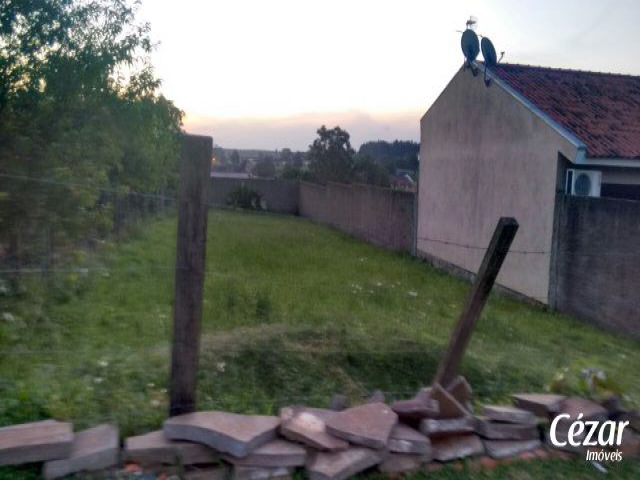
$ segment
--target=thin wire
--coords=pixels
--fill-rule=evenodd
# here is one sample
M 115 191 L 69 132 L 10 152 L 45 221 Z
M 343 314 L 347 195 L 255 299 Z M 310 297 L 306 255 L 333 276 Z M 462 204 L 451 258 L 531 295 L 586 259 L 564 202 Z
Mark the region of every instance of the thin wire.
M 488 247 L 466 244 L 458 243 L 453 241 L 447 240 L 438 239 L 427 237 L 418 237 L 419 240 L 456 246 L 458 247 L 476 250 L 487 250 Z M 550 254 L 550 251 L 540 250 L 534 250 L 530 251 L 524 250 L 510 249 L 508 253 L 529 254 Z
M 0 177 L 10 179 L 35 182 L 67 187 L 82 188 L 90 190 L 95 190 L 110 193 L 125 195 L 137 196 L 146 198 L 163 199 L 177 201 L 177 196 L 172 196 L 162 195 L 155 193 L 151 193 L 132 191 L 124 191 L 113 188 L 103 187 L 95 185 L 84 184 L 67 182 L 63 182 L 48 178 L 39 178 L 22 175 L 18 175 L 5 172 L 0 172 Z

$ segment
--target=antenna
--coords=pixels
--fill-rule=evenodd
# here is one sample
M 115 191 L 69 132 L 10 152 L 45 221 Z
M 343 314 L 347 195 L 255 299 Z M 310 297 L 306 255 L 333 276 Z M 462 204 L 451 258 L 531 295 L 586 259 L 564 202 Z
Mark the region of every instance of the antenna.
M 470 16 L 466 23 L 466 28 L 468 29 L 475 30 L 475 29 L 477 25 L 478 21 L 477 17 L 473 16 Z

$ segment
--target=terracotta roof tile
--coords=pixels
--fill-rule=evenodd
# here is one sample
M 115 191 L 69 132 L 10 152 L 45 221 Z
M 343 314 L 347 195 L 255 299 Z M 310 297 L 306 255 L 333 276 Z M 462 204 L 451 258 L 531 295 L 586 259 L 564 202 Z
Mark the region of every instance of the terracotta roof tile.
M 611 158 L 640 159 L 640 76 L 600 73 L 585 71 L 557 69 L 513 64 L 499 64 L 490 70 L 559 124 L 571 132 L 587 146 L 587 156 L 593 158 Z

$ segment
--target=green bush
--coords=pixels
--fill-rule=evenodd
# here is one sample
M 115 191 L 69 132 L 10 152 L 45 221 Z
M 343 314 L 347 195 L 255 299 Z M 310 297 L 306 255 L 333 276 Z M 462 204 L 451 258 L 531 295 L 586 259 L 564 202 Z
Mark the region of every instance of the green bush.
M 234 207 L 249 210 L 262 210 L 262 198 L 260 194 L 246 185 L 242 184 L 229 193 L 227 200 L 227 204 Z

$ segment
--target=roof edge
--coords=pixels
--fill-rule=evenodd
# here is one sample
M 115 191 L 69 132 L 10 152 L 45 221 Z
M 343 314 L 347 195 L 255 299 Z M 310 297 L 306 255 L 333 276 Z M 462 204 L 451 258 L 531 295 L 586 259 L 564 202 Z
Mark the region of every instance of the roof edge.
M 493 72 L 482 63 L 476 63 L 482 72 L 486 72 L 488 78 L 489 78 L 517 100 L 529 110 L 541 119 L 578 149 L 576 163 L 580 163 L 581 154 L 586 159 L 586 144 L 579 139 L 575 134 L 557 122 L 528 99 Z
M 552 67 L 540 65 L 504 62 L 499 64 L 501 66 L 543 70 L 557 72 L 566 72 L 580 74 L 586 74 L 591 75 L 612 77 L 631 78 L 639 78 L 640 75 L 617 72 L 609 72 L 592 70 L 588 70 L 576 68 L 570 68 Z
M 585 155 L 581 157 L 579 155 L 576 160 L 576 164 L 583 165 L 606 167 L 640 168 L 640 159 L 622 158 L 606 158 L 602 157 L 590 158 Z

